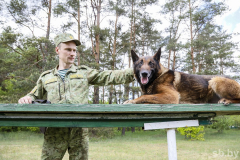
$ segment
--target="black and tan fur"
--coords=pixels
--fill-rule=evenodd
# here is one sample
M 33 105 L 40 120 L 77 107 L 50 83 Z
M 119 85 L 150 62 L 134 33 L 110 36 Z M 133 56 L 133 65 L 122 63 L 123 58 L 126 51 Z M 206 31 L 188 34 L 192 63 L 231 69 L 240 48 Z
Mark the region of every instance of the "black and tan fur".
M 197 75 L 187 74 L 182 72 L 178 72 L 170 70 L 162 66 L 160 62 L 161 48 L 157 52 L 154 56 L 149 56 L 139 57 L 132 49 L 131 53 L 134 66 L 134 73 L 137 80 L 141 87 L 143 95 L 137 99 L 125 101 L 124 104 L 132 103 L 137 104 L 143 103 L 152 104 L 163 104 L 194 103 L 222 103 L 226 105 L 230 103 L 240 103 L 240 85 L 235 81 L 229 78 L 223 76 L 205 75 Z

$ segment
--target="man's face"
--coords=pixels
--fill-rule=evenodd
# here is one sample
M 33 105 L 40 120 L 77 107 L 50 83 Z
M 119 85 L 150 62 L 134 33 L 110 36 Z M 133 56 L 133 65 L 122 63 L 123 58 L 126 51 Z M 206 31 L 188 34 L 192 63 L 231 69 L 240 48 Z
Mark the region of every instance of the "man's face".
M 72 41 L 68 42 L 61 43 L 56 49 L 55 48 L 57 54 L 59 55 L 59 62 L 62 63 L 69 64 L 73 64 L 76 57 L 76 44 Z

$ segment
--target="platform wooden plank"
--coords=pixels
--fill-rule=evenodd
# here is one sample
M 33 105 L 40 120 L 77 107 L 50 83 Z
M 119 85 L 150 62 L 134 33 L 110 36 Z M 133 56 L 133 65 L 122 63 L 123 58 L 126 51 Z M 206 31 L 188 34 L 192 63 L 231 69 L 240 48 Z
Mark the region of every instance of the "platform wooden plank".
M 1 118 L 0 122 L 0 126 L 9 126 L 36 127 L 83 127 L 87 128 L 96 127 L 144 127 L 144 123 L 166 122 L 170 121 L 168 120 L 170 119 L 164 120 L 161 119 L 157 120 L 148 119 L 142 120 L 95 120 L 87 120 L 89 121 L 83 120 L 41 120 L 35 119 L 37 120 L 31 120 L 31 121 L 26 119 L 20 120 L 16 120 L 18 121 L 11 119 L 2 120 Z M 208 120 L 199 120 L 199 124 L 202 125 L 206 125 L 210 124 L 210 121 Z M 175 119 L 175 121 L 179 121 L 184 120 L 186 119 Z
M 203 112 L 207 113 L 210 112 L 214 112 L 218 115 L 240 115 L 240 104 L 230 104 L 229 106 L 225 106 L 221 104 L 130 104 L 124 105 L 114 104 L 108 105 L 110 104 L 0 104 L 0 112 L 28 112 L 35 113 L 33 112 L 42 113 L 180 113 Z
M 233 104 L 226 106 L 219 104 L 179 104 L 175 105 L 169 104 L 141 104 L 121 105 L 113 104 L 109 105 L 103 104 L 83 104 L 85 105 L 77 104 L 0 104 L 0 126 L 13 126 L 58 127 L 143 127 L 144 123 L 163 122 L 169 121 L 190 120 L 198 119 L 200 124 L 208 124 L 210 118 L 219 115 L 240 115 L 240 104 Z

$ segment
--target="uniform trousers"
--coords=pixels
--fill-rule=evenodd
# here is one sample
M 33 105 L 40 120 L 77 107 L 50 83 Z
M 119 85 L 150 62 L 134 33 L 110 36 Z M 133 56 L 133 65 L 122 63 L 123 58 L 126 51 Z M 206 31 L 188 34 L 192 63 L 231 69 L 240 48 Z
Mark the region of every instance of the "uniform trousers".
M 41 159 L 44 160 L 62 160 L 66 151 L 68 150 L 69 156 L 69 160 L 87 160 L 88 158 L 88 143 L 89 139 L 88 134 L 88 129 L 86 128 L 58 128 L 48 127 L 44 135 L 44 140 Z

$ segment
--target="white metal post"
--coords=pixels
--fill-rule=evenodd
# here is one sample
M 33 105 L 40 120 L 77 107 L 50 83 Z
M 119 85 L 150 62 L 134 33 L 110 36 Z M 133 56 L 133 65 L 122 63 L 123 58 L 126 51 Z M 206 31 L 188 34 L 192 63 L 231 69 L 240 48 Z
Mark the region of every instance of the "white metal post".
M 176 121 L 164 122 L 148 123 L 144 123 L 144 130 L 148 130 L 163 129 L 167 129 L 167 134 L 168 150 L 168 154 L 169 160 L 177 160 L 177 154 L 176 139 L 176 135 L 175 128 L 183 127 L 198 126 L 199 126 L 199 121 L 197 120 L 183 120 L 181 121 Z
M 177 152 L 176 141 L 176 137 L 175 128 L 170 128 L 172 129 L 167 129 L 167 134 L 168 150 L 168 159 L 171 160 L 177 160 Z

